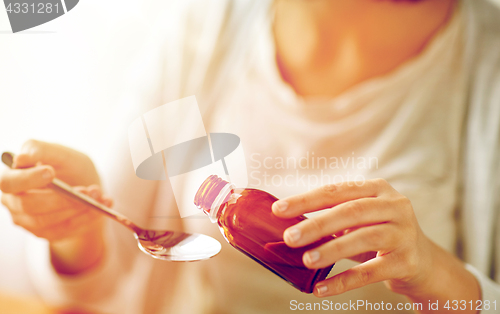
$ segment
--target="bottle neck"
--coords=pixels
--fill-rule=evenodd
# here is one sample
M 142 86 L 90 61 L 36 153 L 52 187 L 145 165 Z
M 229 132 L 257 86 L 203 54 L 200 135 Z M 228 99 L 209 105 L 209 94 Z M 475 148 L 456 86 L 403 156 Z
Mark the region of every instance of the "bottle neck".
M 217 222 L 219 212 L 223 204 L 229 200 L 232 193 L 234 189 L 234 185 L 222 179 L 215 175 L 212 175 L 205 180 L 200 187 L 195 195 L 194 204 L 200 209 L 208 216 L 212 223 Z

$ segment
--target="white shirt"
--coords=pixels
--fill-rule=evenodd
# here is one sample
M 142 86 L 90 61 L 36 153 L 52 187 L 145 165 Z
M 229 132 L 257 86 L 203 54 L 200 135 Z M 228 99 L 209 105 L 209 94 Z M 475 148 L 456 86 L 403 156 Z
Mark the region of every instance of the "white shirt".
M 201 33 L 185 37 L 183 32 L 159 33 L 163 42 L 171 46 L 173 36 L 185 50 L 180 53 L 172 49 L 152 49 L 149 53 L 151 68 L 141 63 L 141 81 L 136 98 L 127 100 L 138 110 L 137 102 L 153 107 L 180 96 L 195 94 L 201 106 L 207 131 L 236 133 L 241 138 L 249 163 L 250 185 L 282 197 L 302 192 L 321 184 L 316 182 L 295 181 L 291 186 L 278 179 L 266 185 L 264 172 L 271 178 L 300 177 L 347 178 L 347 172 L 367 178 L 383 177 L 411 201 L 424 233 L 447 250 L 454 251 L 457 230 L 454 218 L 457 204 L 458 172 L 467 88 L 467 74 L 464 62 L 464 37 L 470 25 L 464 14 L 457 14 L 445 29 L 435 37 L 422 54 L 385 76 L 370 80 L 356 86 L 332 100 L 315 100 L 299 98 L 280 78 L 274 62 L 274 53 L 269 30 L 269 3 L 263 1 L 248 7 L 248 17 L 237 24 L 246 41 L 217 39 L 211 42 L 209 35 L 223 28 L 223 13 L 200 5 L 181 17 L 188 24 L 203 18 L 205 27 Z M 110 231 L 111 248 L 106 263 L 91 273 L 78 278 L 58 280 L 45 259 L 33 260 L 32 269 L 39 285 L 52 285 L 52 292 L 64 287 L 69 295 L 46 295 L 50 299 L 77 299 L 87 305 L 96 305 L 107 312 L 128 313 L 282 313 L 290 311 L 290 302 L 322 302 L 313 296 L 300 293 L 273 274 L 227 245 L 216 227 L 207 218 L 175 220 L 175 207 L 168 183 L 145 182 L 134 177 L 126 147 L 122 147 L 123 164 L 112 176 L 116 181 L 110 189 L 117 202 L 116 207 L 143 226 L 174 228 L 181 222 L 185 230 L 209 234 L 223 243 L 222 254 L 210 260 L 196 263 L 176 264 L 154 261 L 137 250 L 133 238 L 122 228 L 114 225 Z M 292 157 L 313 160 L 317 158 L 376 158 L 376 166 L 363 167 L 353 166 L 325 167 L 275 166 L 281 158 Z M 390 292 L 380 283 L 330 298 L 334 303 L 365 299 L 373 303 L 406 302 L 405 298 Z M 163 70 L 171 77 L 184 77 L 176 82 L 170 81 L 157 88 Z M 333 268 L 332 275 L 351 266 L 351 262 L 341 261 Z M 121 278 L 114 297 L 104 298 L 105 292 L 111 293 L 115 278 Z M 97 279 L 103 283 L 90 294 L 87 286 L 95 286 Z M 270 169 L 264 165 L 264 158 L 273 165 Z M 199 46 L 194 45 L 195 39 L 204 43 Z M 159 66 L 158 60 L 165 60 L 165 65 Z M 244 9 L 246 2 L 242 1 L 239 9 Z M 196 71 L 188 71 L 194 63 Z M 40 246 L 40 255 L 47 249 Z M 221 58 L 220 51 L 228 51 Z

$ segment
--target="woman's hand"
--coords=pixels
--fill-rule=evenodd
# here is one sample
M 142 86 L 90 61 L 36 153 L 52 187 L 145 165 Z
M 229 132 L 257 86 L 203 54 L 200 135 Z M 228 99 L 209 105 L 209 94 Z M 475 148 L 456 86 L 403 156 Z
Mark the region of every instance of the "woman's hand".
M 273 205 L 273 212 L 280 217 L 291 217 L 328 208 L 330 209 L 287 229 L 284 234 L 285 243 L 291 247 L 301 247 L 314 242 L 325 236 L 336 234 L 337 238 L 305 253 L 303 257 L 304 264 L 309 268 L 322 268 L 345 258 L 350 258 L 363 263 L 321 282 L 316 285 L 315 295 L 323 297 L 338 294 L 376 282 L 385 281 L 388 287 L 395 292 L 406 294 L 418 293 L 427 284 L 432 273 L 435 246 L 423 233 L 419 226 L 410 201 L 389 185 L 385 180 L 377 179 L 360 182 L 348 182 L 338 185 L 332 184 L 298 195 L 277 201 Z
M 73 273 L 83 269 L 98 260 L 104 248 L 102 238 L 104 217 L 87 205 L 83 204 L 47 187 L 50 182 L 56 177 L 65 181 L 79 191 L 92 197 L 108 206 L 112 206 L 112 201 L 103 195 L 99 185 L 99 177 L 92 162 L 86 155 L 59 145 L 30 140 L 23 145 L 21 153 L 14 158 L 13 169 L 6 169 L 0 175 L 0 188 L 2 192 L 2 202 L 10 212 L 14 223 L 22 227 L 37 236 L 47 239 L 51 243 L 53 265 L 63 273 Z

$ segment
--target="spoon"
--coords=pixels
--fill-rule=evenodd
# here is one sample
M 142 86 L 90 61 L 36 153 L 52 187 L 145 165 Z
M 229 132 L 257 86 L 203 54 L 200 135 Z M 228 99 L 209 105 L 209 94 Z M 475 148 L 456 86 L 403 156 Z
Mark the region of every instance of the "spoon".
M 143 252 L 157 259 L 169 261 L 195 261 L 207 259 L 219 253 L 221 249 L 220 242 L 206 235 L 191 233 L 177 232 L 166 230 L 150 230 L 141 228 L 136 225 L 126 217 L 119 213 L 101 204 L 92 198 L 74 189 L 66 183 L 56 178 L 48 185 L 52 188 L 72 198 L 92 206 L 95 209 L 120 223 L 133 232 L 139 247 Z M 11 168 L 14 160 L 14 154 L 6 152 L 2 154 L 2 160 L 7 166 Z

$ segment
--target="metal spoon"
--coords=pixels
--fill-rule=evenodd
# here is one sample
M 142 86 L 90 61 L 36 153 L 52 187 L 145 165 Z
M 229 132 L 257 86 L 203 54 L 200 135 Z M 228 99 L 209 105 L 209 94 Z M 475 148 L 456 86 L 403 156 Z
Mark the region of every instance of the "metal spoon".
M 165 230 L 149 230 L 140 228 L 126 217 L 115 211 L 101 204 L 92 198 L 75 190 L 68 184 L 56 178 L 50 183 L 50 187 L 63 193 L 68 196 L 92 206 L 95 209 L 124 225 L 133 232 L 139 247 L 143 252 L 157 259 L 169 261 L 195 261 L 207 259 L 219 253 L 221 249 L 220 242 L 206 235 L 171 231 Z M 14 154 L 6 152 L 2 154 L 2 160 L 7 166 L 12 167 L 14 158 Z

